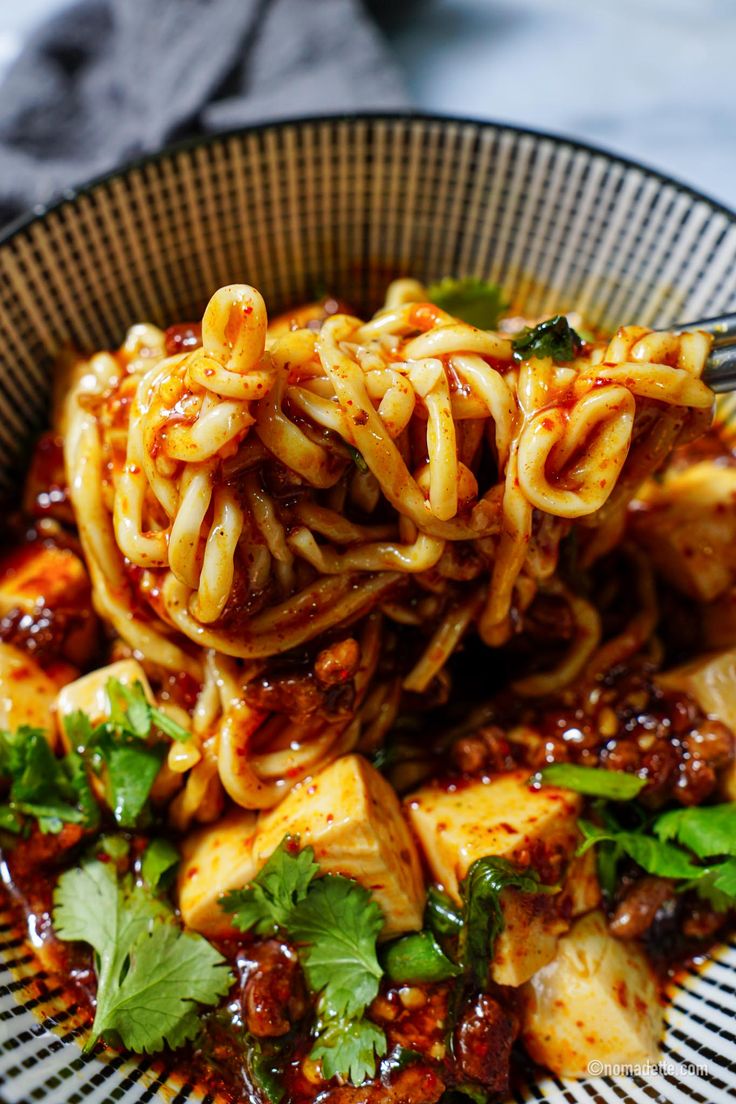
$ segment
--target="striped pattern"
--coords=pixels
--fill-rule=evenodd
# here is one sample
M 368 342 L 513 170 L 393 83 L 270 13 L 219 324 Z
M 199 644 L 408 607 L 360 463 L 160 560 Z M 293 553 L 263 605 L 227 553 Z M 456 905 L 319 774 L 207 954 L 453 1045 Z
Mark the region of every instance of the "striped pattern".
M 534 313 L 575 307 L 592 322 L 675 322 L 736 309 L 736 219 L 727 210 L 652 172 L 571 142 L 490 124 L 408 116 L 318 120 L 259 127 L 180 148 L 96 183 L 0 240 L 0 493 L 18 487 L 18 464 L 34 430 L 47 420 L 52 361 L 69 341 L 87 350 L 117 344 L 130 322 L 145 319 L 161 324 L 198 315 L 215 286 L 243 279 L 261 288 L 273 310 L 333 290 L 366 312 L 376 306 L 390 277 L 407 273 L 429 281 L 447 274 L 489 276 Z M 82 1104 L 209 1101 L 193 1086 L 165 1084 L 166 1070 L 148 1060 L 103 1059 L 80 1054 L 73 1011 L 50 979 L 43 1000 L 36 995 L 42 975 L 9 916 L 0 911 L 0 1098 L 8 1104 Z M 575 1104 L 718 1104 L 733 1099 L 736 1088 L 736 954 L 733 947 L 705 969 L 685 975 L 670 1008 L 665 1061 L 707 1067 L 705 1076 L 666 1072 L 648 1079 L 604 1079 L 567 1085 L 548 1079 L 517 1092 L 516 1100 Z

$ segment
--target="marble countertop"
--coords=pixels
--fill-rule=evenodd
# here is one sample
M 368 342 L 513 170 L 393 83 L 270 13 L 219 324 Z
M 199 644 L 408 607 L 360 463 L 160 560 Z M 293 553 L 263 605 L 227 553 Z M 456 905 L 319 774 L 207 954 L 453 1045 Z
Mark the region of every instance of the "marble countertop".
M 667 172 L 736 208 L 736 4 L 731 0 L 373 0 L 406 78 L 413 104 L 421 110 L 497 119 L 560 132 L 604 146 Z M 0 72 L 16 54 L 24 37 L 43 16 L 61 8 L 65 0 L 0 0 Z

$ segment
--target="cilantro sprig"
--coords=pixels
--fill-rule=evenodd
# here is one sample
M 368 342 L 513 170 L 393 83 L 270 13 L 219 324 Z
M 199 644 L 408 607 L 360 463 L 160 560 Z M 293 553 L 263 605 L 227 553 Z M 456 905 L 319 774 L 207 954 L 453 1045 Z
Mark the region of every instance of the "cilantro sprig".
M 42 833 L 59 833 L 64 823 L 80 825 L 86 829 L 97 829 L 100 819 L 100 808 L 90 785 L 88 771 L 104 781 L 107 801 L 119 826 L 129 828 L 139 826 L 150 792 L 167 750 L 167 743 L 156 736 L 162 733 L 171 739 L 183 741 L 189 738 L 189 732 L 148 701 L 141 683 L 128 686 L 111 677 L 106 686 L 110 707 L 109 717 L 94 728 L 87 713 L 76 711 L 64 717 L 64 727 L 70 749 L 64 756 L 56 756 L 47 736 L 41 729 L 22 725 L 15 733 L 0 731 L 0 779 L 8 784 L 7 800 L 0 805 L 0 830 L 17 834 L 27 831 L 30 818 L 35 818 Z
M 44 732 L 37 728 L 22 726 L 14 733 L 0 731 L 0 777 L 9 780 L 8 800 L 0 806 L 0 828 L 17 834 L 25 830 L 28 818 L 36 818 L 41 832 L 58 834 L 64 823 L 78 824 L 88 828 L 95 828 L 99 821 L 99 809 L 92 793 L 82 758 L 74 751 L 62 758 L 55 755 Z
M 183 741 L 189 738 L 189 733 L 160 710 L 150 703 L 140 682 L 127 686 L 115 678 L 110 678 L 105 686 L 110 705 L 109 717 L 93 728 L 88 715 L 79 710 L 63 718 L 69 743 L 92 771 L 104 781 L 107 802 L 119 826 L 129 828 L 138 826 L 145 809 L 152 787 L 167 751 L 167 742 L 157 738 L 156 733 L 163 733 L 171 739 Z
M 430 285 L 427 290 L 429 300 L 450 314 L 480 329 L 495 329 L 502 313 L 506 306 L 502 290 L 498 285 L 475 277 L 458 278 L 447 277 Z
M 281 930 L 296 944 L 309 989 L 318 996 L 316 1038 L 310 1057 L 321 1062 L 326 1079 L 339 1074 L 358 1084 L 375 1073 L 376 1060 L 387 1052 L 384 1032 L 364 1016 L 369 1005 L 376 996 L 383 971 L 377 957 L 376 942 L 383 923 L 382 912 L 367 890 L 349 878 L 328 874 L 316 879 L 319 871 L 311 846 L 298 850 L 296 840 L 286 836 L 252 883 L 242 890 L 232 891 L 219 900 L 223 910 L 231 914 L 236 928 L 262 935 Z
M 672 810 L 651 818 L 638 809 L 640 823 L 633 828 L 623 826 L 614 812 L 605 802 L 595 805 L 599 823 L 583 820 L 579 821 L 584 840 L 577 852 L 581 854 L 596 846 L 600 881 L 604 890 L 610 897 L 615 889 L 619 863 L 624 856 L 632 860 L 646 872 L 678 882 L 680 890 L 694 889 L 699 895 L 709 900 L 719 912 L 736 907 L 736 803 Z
M 97 986 L 95 1019 L 86 1049 L 90 1049 L 100 1037 L 119 1042 L 134 1052 L 155 1053 L 166 1045 L 175 1049 L 194 1037 L 199 1029 L 198 1005 L 215 1005 L 228 991 L 233 981 L 224 959 L 201 935 L 182 931 L 168 908 L 128 877 L 119 878 L 113 864 L 90 860 L 62 874 L 55 889 L 53 918 L 56 934 L 61 940 L 87 943 L 94 949 Z

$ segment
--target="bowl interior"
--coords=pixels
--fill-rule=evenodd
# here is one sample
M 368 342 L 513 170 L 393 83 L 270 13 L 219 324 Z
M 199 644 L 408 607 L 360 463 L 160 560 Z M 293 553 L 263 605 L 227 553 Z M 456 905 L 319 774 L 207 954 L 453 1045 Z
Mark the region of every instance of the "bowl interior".
M 481 276 L 501 282 L 510 301 L 523 302 L 530 313 L 575 308 L 596 324 L 675 322 L 718 313 L 736 307 L 736 219 L 728 211 L 658 174 L 571 142 L 491 124 L 411 117 L 369 117 L 296 122 L 256 128 L 174 150 L 101 180 L 5 238 L 0 248 L 0 491 L 19 486 L 22 452 L 47 415 L 54 357 L 68 341 L 87 351 L 115 345 L 132 322 L 146 320 L 161 324 L 198 316 L 213 288 L 243 280 L 260 287 L 273 311 L 331 290 L 365 312 L 378 306 L 388 280 L 403 273 L 429 281 L 447 274 Z M 74 1014 L 28 955 L 8 913 L 0 916 L 0 1098 L 9 1101 L 138 1101 L 156 1099 L 166 1072 L 152 1073 L 150 1060 L 94 1059 L 65 1044 L 75 1036 Z M 736 1006 L 736 955 L 725 951 L 703 975 L 682 976 L 665 1054 L 674 1063 L 692 1062 L 708 1070 L 686 1076 L 680 1071 L 563 1088 L 552 1080 L 529 1090 L 529 1098 L 565 1101 L 728 1100 L 736 1086 L 731 1010 Z M 202 1095 L 186 1085 L 167 1094 L 180 1103 Z

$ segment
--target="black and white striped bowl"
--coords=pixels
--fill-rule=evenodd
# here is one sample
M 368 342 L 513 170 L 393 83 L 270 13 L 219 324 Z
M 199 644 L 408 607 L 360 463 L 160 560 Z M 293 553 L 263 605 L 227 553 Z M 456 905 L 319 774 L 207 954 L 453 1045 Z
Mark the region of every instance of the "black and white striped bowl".
M 47 418 L 51 368 L 58 349 L 70 341 L 87 350 L 116 344 L 132 321 L 170 322 L 197 316 L 214 287 L 242 280 L 260 287 L 273 311 L 330 290 L 364 310 L 375 308 L 389 279 L 403 273 L 429 280 L 449 274 L 489 277 L 526 302 L 530 313 L 575 308 L 593 322 L 672 323 L 736 309 L 736 216 L 713 201 L 648 169 L 574 142 L 497 124 L 408 116 L 369 116 L 295 121 L 258 127 L 176 148 L 97 181 L 12 229 L 0 242 L 0 493 L 18 489 L 24 450 Z M 145 1060 L 90 1057 L 78 1049 L 74 1014 L 52 977 L 44 976 L 8 909 L 0 913 L 0 1098 L 7 1103 L 86 1104 L 202 1101 L 207 1096 L 195 1086 L 167 1083 L 166 1070 Z M 736 948 L 722 947 L 705 967 L 684 972 L 674 989 L 661 1071 L 564 1085 L 549 1078 L 518 1092 L 517 1099 L 606 1104 L 720 1104 L 736 1097 Z

